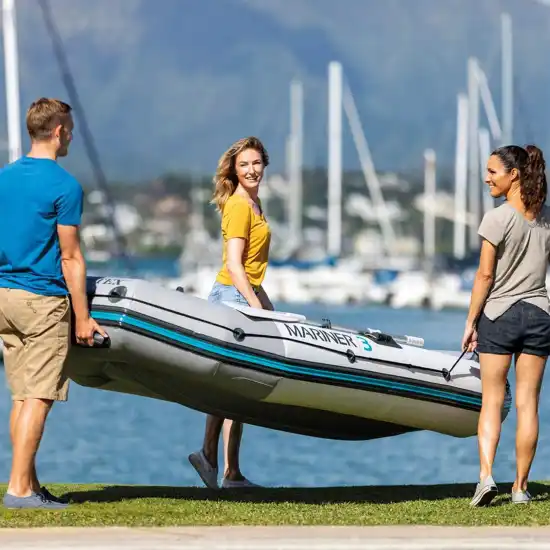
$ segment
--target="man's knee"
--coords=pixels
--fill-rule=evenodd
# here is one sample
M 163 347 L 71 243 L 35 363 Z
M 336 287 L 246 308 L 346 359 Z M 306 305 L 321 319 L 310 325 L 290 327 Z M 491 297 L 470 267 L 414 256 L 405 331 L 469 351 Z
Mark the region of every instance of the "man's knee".
M 42 405 L 47 408 L 51 408 L 52 404 L 53 404 L 54 400 L 50 398 L 29 398 L 24 401 L 26 402 L 35 402 Z
M 29 398 L 24 400 L 23 408 L 44 412 L 48 413 L 54 403 L 54 399 L 40 398 Z

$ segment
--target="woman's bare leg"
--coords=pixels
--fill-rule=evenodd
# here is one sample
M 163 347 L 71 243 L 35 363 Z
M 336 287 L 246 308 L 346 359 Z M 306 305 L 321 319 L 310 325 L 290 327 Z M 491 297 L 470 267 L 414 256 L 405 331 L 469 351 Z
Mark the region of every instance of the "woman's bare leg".
M 513 486 L 513 491 L 526 491 L 529 472 L 534 458 L 538 440 L 539 426 L 538 405 L 544 371 L 547 358 L 521 353 L 516 360 L 516 403 L 517 417 L 516 440 L 516 458 L 517 470 L 516 479 Z
M 224 477 L 229 480 L 234 481 L 241 481 L 245 479 L 240 470 L 239 458 L 243 427 L 242 423 L 226 419 L 223 426 L 224 448 Z
M 478 444 L 480 460 L 480 481 L 492 475 L 492 469 L 501 432 L 502 412 L 506 388 L 506 381 L 512 359 L 512 355 L 503 355 L 480 353 L 480 363 L 482 390 L 482 406 L 478 423 Z
M 211 415 L 207 415 L 203 446 L 203 451 L 206 458 L 212 467 L 217 468 L 218 462 L 218 446 L 219 438 L 224 421 L 224 418 Z

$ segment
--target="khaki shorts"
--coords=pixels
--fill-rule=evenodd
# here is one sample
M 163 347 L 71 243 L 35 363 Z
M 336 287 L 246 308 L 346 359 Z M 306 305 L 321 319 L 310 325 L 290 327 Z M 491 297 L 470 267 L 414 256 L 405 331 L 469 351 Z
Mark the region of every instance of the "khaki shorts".
M 38 295 L 24 290 L 0 288 L 0 337 L 4 343 L 3 357 L 8 385 L 12 394 L 12 400 L 22 400 L 30 398 L 64 401 L 68 398 L 69 381 L 64 371 L 64 365 L 70 346 L 71 309 L 68 297 Z

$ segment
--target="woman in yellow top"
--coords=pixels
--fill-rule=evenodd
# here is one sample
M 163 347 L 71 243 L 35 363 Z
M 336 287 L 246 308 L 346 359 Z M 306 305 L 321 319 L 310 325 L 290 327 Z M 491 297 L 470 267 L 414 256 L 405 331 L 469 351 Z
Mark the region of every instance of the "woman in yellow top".
M 222 213 L 223 263 L 208 299 L 212 302 L 235 302 L 252 307 L 273 310 L 273 306 L 262 286 L 268 263 L 270 240 L 270 229 L 264 215 L 258 195 L 259 185 L 269 161 L 268 154 L 260 140 L 254 137 L 248 137 L 235 142 L 220 158 L 214 179 L 215 189 L 212 201 Z M 218 441 L 223 425 L 225 465 L 222 488 L 250 487 L 255 485 L 241 474 L 239 464 L 239 452 L 242 434 L 242 423 L 208 415 L 206 424 L 204 441 L 202 449 L 189 455 L 189 460 L 207 487 L 218 489 Z

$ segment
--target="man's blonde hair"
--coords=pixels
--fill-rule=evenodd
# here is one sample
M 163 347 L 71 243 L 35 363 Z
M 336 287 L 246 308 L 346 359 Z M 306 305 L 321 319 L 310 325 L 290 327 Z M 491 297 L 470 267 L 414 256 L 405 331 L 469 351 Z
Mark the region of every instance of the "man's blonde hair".
M 68 115 L 70 115 L 72 108 L 66 103 L 56 99 L 43 97 L 33 102 L 28 109 L 26 116 L 26 121 L 27 129 L 32 141 L 43 141 L 52 137 L 52 132 L 56 127 L 65 123 Z

